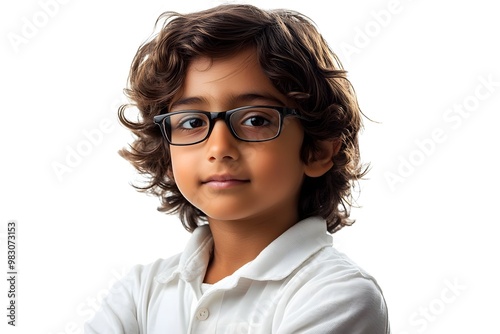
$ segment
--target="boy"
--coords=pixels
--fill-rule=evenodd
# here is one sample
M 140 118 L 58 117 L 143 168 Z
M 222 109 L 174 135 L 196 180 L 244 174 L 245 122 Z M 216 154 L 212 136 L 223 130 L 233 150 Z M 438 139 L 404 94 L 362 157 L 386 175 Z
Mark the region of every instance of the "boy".
M 120 120 L 137 136 L 130 148 L 121 152 L 150 182 L 142 189 L 160 197 L 162 211 L 178 213 L 191 238 L 183 253 L 166 260 L 161 259 L 147 266 L 137 266 L 103 303 L 101 311 L 85 326 L 86 333 L 363 333 L 370 334 L 389 333 L 387 310 L 382 293 L 375 280 L 333 247 L 330 234 L 349 223 L 349 204 L 352 183 L 362 177 L 357 137 L 361 124 L 360 112 L 354 93 L 339 62 L 310 21 L 298 13 L 284 10 L 264 11 L 249 5 L 224 5 L 211 9 L 186 15 L 164 13 L 165 23 L 158 35 L 139 49 L 131 68 L 127 93 L 141 113 L 137 123 L 124 118 L 125 105 L 120 109 Z

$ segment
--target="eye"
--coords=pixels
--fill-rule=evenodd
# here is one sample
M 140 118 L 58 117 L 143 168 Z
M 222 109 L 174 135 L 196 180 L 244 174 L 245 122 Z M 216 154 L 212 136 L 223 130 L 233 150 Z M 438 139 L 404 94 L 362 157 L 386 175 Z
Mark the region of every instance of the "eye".
M 197 118 L 193 118 L 183 122 L 181 125 L 181 127 L 186 128 L 195 128 L 200 127 L 205 125 L 205 122 L 201 119 Z
M 270 124 L 271 122 L 263 116 L 255 115 L 245 118 L 242 122 L 242 125 L 255 127 L 266 126 Z
M 195 129 L 206 126 L 207 124 L 206 120 L 202 117 L 197 115 L 185 115 L 187 116 L 183 117 L 175 122 L 175 129 L 184 130 L 188 130 Z

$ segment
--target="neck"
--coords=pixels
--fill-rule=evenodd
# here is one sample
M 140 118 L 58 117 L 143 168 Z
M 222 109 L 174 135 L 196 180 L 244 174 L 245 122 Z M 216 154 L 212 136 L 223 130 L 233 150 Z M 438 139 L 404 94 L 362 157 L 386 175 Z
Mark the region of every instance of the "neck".
M 209 223 L 214 242 L 214 247 L 211 261 L 208 266 L 204 281 L 206 283 L 212 284 L 233 273 L 245 264 L 255 259 L 262 250 L 289 228 L 296 223 L 298 219 L 294 214 L 289 217 L 278 219 L 274 217 L 270 219 L 259 219 L 251 221 L 225 221 L 209 219 Z

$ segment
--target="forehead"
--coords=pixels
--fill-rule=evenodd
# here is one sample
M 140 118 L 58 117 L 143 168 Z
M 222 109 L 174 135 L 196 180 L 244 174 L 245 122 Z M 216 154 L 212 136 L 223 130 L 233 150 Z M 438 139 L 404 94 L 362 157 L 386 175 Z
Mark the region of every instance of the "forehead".
M 174 99 L 173 106 L 207 105 L 216 108 L 236 107 L 243 103 L 248 103 L 250 99 L 273 100 L 274 104 L 286 105 L 288 100 L 272 83 L 263 70 L 259 62 L 257 52 L 253 47 L 223 58 L 198 57 L 192 60 L 188 66 L 181 91 Z

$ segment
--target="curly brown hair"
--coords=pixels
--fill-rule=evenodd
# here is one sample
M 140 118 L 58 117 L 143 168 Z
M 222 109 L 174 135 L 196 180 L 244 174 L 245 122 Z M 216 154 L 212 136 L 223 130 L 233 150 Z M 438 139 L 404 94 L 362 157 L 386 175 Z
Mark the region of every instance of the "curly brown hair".
M 299 218 L 317 215 L 326 219 L 328 231 L 332 233 L 354 221 L 349 218 L 352 204 L 352 191 L 355 184 L 367 171 L 360 162 L 358 142 L 358 132 L 362 126 L 361 113 L 354 91 L 338 58 L 331 50 L 310 19 L 298 12 L 286 10 L 262 10 L 250 5 L 221 5 L 214 8 L 184 15 L 174 12 L 164 12 L 155 23 L 160 31 L 139 48 L 131 66 L 126 94 L 132 103 L 123 105 L 119 108 L 119 119 L 135 136 L 133 143 L 118 153 L 126 159 L 146 178 L 146 183 L 135 188 L 159 197 L 161 202 L 159 210 L 170 213 L 178 213 L 185 228 L 190 232 L 207 220 L 206 216 L 183 197 L 173 179 L 170 151 L 159 129 L 153 122 L 153 118 L 171 105 L 173 98 L 182 87 L 187 67 L 193 59 L 202 56 L 215 58 L 229 56 L 249 47 L 256 49 L 261 67 L 278 90 L 295 102 L 298 112 L 303 117 L 304 139 L 301 150 L 301 159 L 305 162 L 320 150 L 319 141 L 339 139 L 341 143 L 340 149 L 333 159 L 334 166 L 326 173 L 318 178 L 305 177 L 299 197 Z M 128 107 L 136 107 L 140 112 L 135 122 L 127 118 L 124 113 Z

